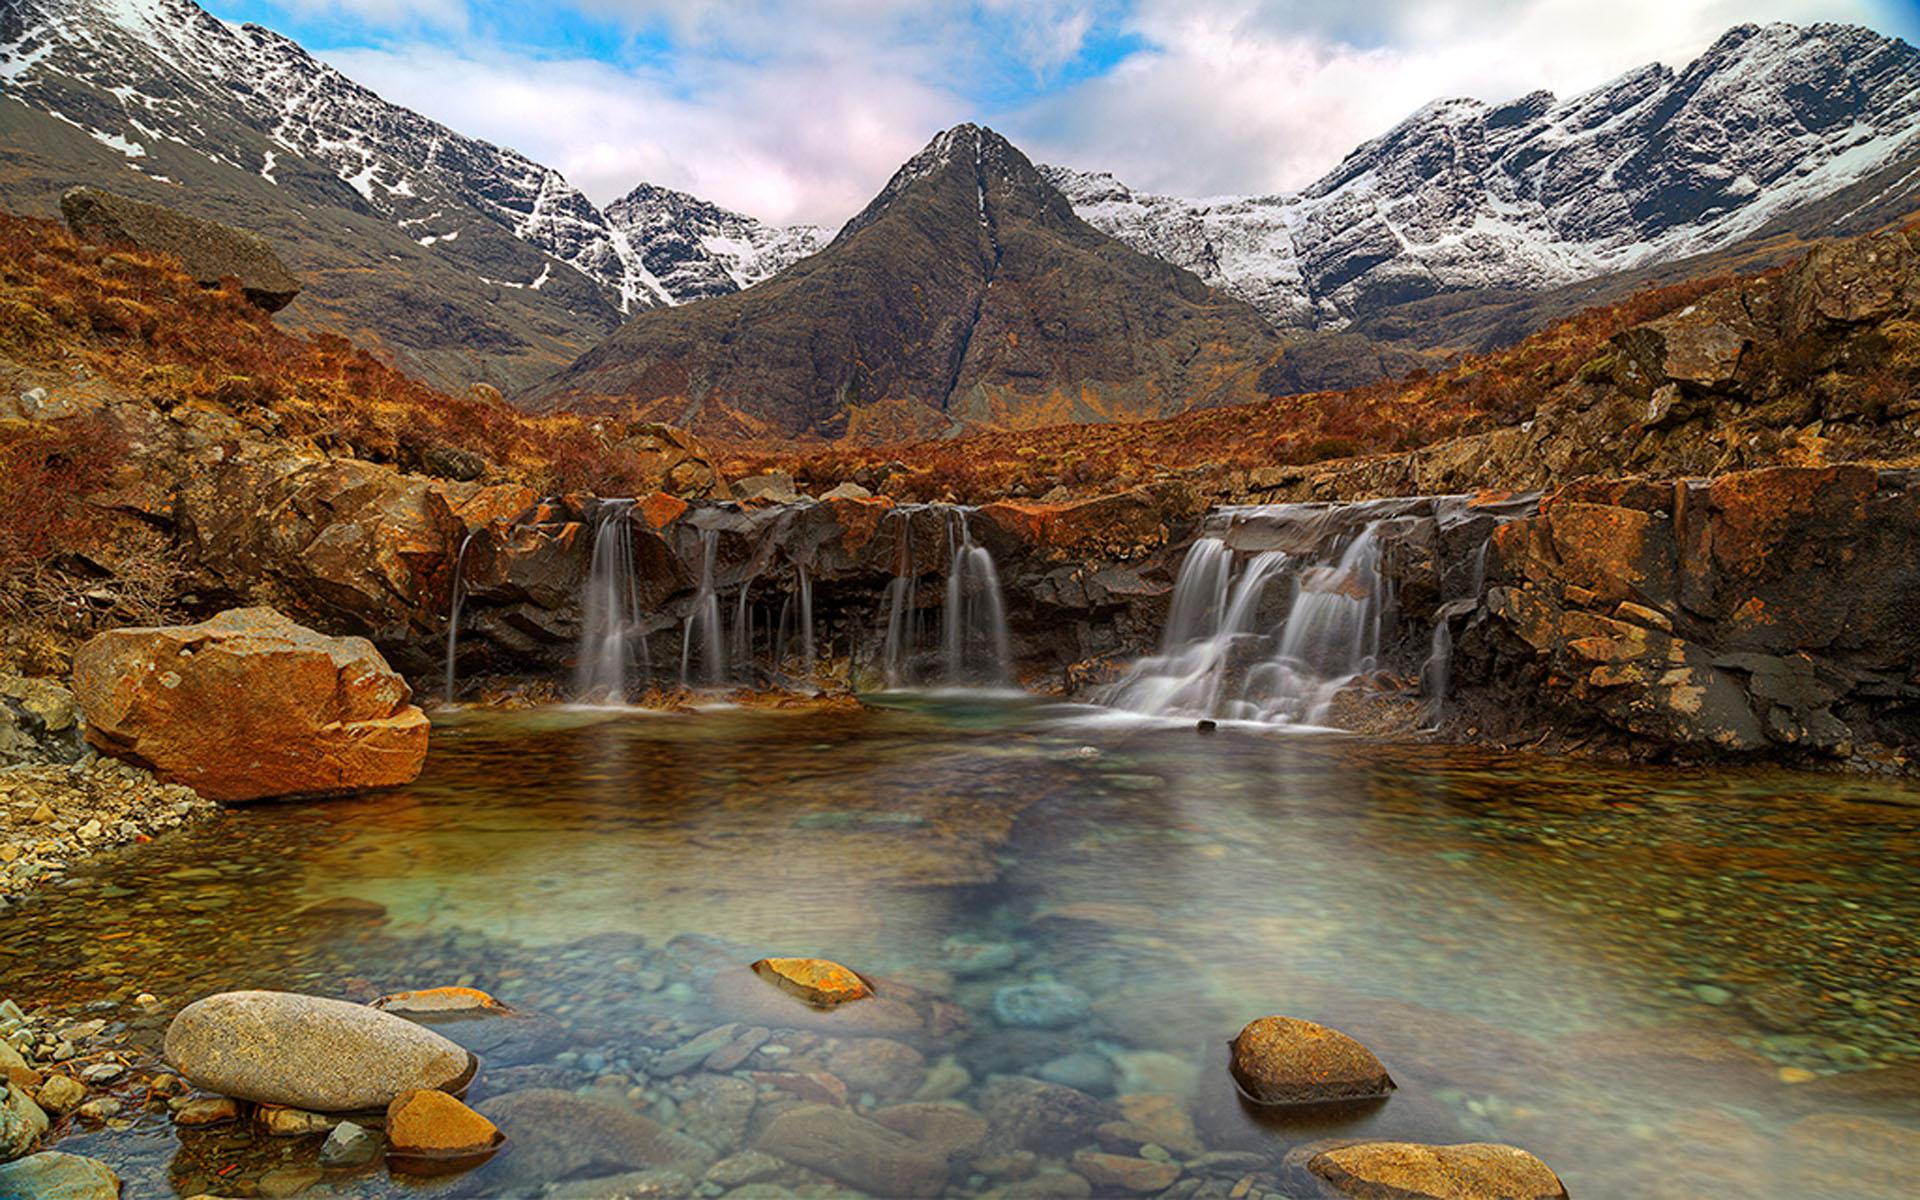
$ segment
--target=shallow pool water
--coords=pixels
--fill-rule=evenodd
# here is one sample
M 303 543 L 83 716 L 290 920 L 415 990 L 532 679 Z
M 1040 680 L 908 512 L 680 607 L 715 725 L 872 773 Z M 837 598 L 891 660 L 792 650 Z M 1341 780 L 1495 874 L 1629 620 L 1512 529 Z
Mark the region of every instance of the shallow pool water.
M 210 991 L 262 986 L 354 998 L 451 983 L 473 984 L 542 1019 L 490 1054 L 470 1099 L 555 1086 L 646 1114 L 723 1159 L 749 1147 L 792 1095 L 774 1076 L 832 1074 L 860 1113 L 927 1095 L 982 1111 L 992 1132 L 952 1157 L 947 1192 L 1046 1191 L 1081 1148 L 1133 1151 L 1111 1131 L 1028 1139 L 994 1076 L 1051 1078 L 1136 1115 L 1143 1094 L 1175 1097 L 1156 1112 L 1181 1195 L 1305 1195 L 1281 1164 L 1290 1147 L 1335 1136 L 1513 1142 L 1545 1158 L 1576 1197 L 1860 1197 L 1908 1195 L 1920 1153 L 1920 789 L 1882 781 L 1778 772 L 1645 770 L 1350 738 L 1136 723 L 1038 702 L 906 696 L 860 710 L 717 709 L 680 715 L 568 710 L 444 714 L 424 778 L 408 789 L 341 801 L 244 807 L 213 824 L 103 858 L 8 917 L 0 992 L 24 1006 L 124 1022 L 133 1050 L 153 1054 L 170 1013 Z M 269 1139 L 238 1128 L 187 1132 L 131 1101 L 120 1128 L 73 1126 L 59 1147 L 107 1159 L 128 1179 L 127 1196 L 285 1194 L 340 1196 L 539 1194 L 514 1146 L 479 1171 L 419 1186 L 374 1170 L 312 1174 L 319 1139 Z M 1355 1034 L 1383 1058 L 1401 1090 L 1371 1111 L 1278 1122 L 1240 1104 L 1225 1074 L 1226 1042 L 1246 1020 L 1273 1012 L 1309 1018 Z M 829 956 L 875 978 L 925 1020 L 916 1030 L 782 1029 L 735 993 L 738 966 L 777 954 Z M 767 1040 L 724 1071 L 659 1069 L 694 1036 L 729 1021 L 771 1027 Z M 742 1195 L 832 1195 L 871 1175 L 762 1167 Z M 342 897 L 384 906 L 385 916 L 304 909 Z

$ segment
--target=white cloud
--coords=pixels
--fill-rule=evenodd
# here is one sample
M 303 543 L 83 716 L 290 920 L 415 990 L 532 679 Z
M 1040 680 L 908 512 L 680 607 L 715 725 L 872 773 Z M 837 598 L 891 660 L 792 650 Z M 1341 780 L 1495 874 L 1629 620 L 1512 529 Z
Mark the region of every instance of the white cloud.
M 1383 132 L 1431 99 L 1464 95 L 1497 102 L 1543 88 L 1564 96 L 1586 90 L 1650 61 L 1683 64 L 1741 21 L 1838 20 L 1874 24 L 1878 15 L 1871 0 L 1572 0 L 1366 0 L 1341 6 L 1281 0 L 1228 0 L 1203 6 L 1179 0 L 1142 0 L 1132 23 L 1150 47 L 1109 74 L 1041 100 L 1006 118 L 1005 128 L 1037 156 L 1088 169 L 1106 169 L 1138 187 L 1189 195 L 1290 190 L 1315 180 L 1360 142 Z
M 1302 0 L 765 0 L 574 0 L 567 6 L 645 38 L 665 33 L 673 49 L 663 57 L 636 54 L 646 67 L 554 58 L 482 35 L 461 0 L 287 0 L 287 6 L 353 11 L 381 29 L 445 28 L 447 37 L 403 33 L 389 46 L 319 51 L 352 77 L 461 131 L 510 146 L 558 169 L 602 203 L 645 181 L 677 188 L 769 220 L 836 224 L 857 210 L 931 134 L 960 120 L 986 120 L 1038 159 L 1112 171 L 1135 186 L 1189 195 L 1291 189 L 1313 180 L 1352 148 L 1436 97 L 1469 95 L 1496 102 L 1540 88 L 1571 95 L 1653 59 L 1679 65 L 1739 21 L 1841 19 L 1886 27 L 1894 0 L 1355 0 L 1340 5 Z M 1100 78 L 1053 88 L 1102 22 L 1109 34 L 1116 16 L 1141 47 Z

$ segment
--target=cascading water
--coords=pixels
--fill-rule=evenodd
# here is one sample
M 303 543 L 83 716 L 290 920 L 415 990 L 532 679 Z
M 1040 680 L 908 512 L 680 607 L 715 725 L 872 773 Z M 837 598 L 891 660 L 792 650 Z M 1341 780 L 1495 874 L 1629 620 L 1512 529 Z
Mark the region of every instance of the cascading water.
M 1181 566 L 1158 653 L 1140 661 L 1101 697 L 1112 707 L 1156 715 L 1227 718 L 1286 725 L 1325 725 L 1341 692 L 1383 668 L 1398 608 L 1394 576 L 1385 568 L 1388 545 L 1411 538 L 1429 548 L 1442 579 L 1465 577 L 1471 596 L 1442 604 L 1425 654 L 1404 665 L 1406 674 L 1418 669 L 1431 718 L 1437 719 L 1451 668 L 1452 635 L 1448 618 L 1471 610 L 1485 584 L 1488 541 L 1484 535 L 1455 561 L 1446 559 L 1436 531 L 1466 529 L 1482 535 L 1502 521 L 1531 509 L 1532 497 L 1476 507 L 1469 497 L 1437 497 L 1337 505 L 1304 504 L 1221 510 L 1212 515 Z M 1246 552 L 1236 574 L 1236 550 Z
M 1005 606 L 995 565 L 989 550 L 973 542 L 966 509 L 955 509 L 950 512 L 948 534 L 951 550 L 945 601 L 942 613 L 942 640 L 946 678 L 953 684 L 1003 684 L 1011 680 L 1011 658 Z
M 605 500 L 597 516 L 576 667 L 576 693 L 581 701 L 619 704 L 627 701 L 629 687 L 645 677 L 651 669 L 634 559 L 630 519 L 633 507 L 632 500 Z
M 444 701 L 450 705 L 457 699 L 456 663 L 460 617 L 465 598 L 464 566 L 471 543 L 479 531 L 475 529 L 468 532 L 462 540 L 456 555 L 451 585 L 449 614 L 446 644 L 444 678 Z
M 911 684 L 912 658 L 918 638 L 917 578 L 914 565 L 912 530 L 912 509 L 900 508 L 889 512 L 885 519 L 899 521 L 900 532 L 897 544 L 894 575 L 888 583 L 882 665 L 883 676 L 887 687 L 898 688 Z
M 701 529 L 702 571 L 693 609 L 686 618 L 683 633 L 681 680 L 683 686 L 718 686 L 723 682 L 725 671 L 724 634 L 715 583 L 715 575 L 718 547 L 718 529 Z M 699 674 L 694 673 L 695 645 L 698 644 Z

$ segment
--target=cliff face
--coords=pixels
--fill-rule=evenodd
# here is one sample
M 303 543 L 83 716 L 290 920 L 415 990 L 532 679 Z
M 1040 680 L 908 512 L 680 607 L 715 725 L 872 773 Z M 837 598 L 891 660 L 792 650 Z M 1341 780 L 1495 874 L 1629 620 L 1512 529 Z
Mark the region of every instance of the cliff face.
M 685 308 L 645 313 L 526 397 L 534 410 L 619 413 L 682 424 L 698 432 L 753 437 L 802 434 L 882 440 L 941 434 L 971 426 L 1017 426 L 1145 418 L 1263 397 L 1260 373 L 1280 345 L 1249 305 L 1209 291 L 1194 275 L 1129 249 L 1085 224 L 1017 149 L 990 131 L 967 125 L 945 132 L 910 162 L 825 249 L 750 290 Z

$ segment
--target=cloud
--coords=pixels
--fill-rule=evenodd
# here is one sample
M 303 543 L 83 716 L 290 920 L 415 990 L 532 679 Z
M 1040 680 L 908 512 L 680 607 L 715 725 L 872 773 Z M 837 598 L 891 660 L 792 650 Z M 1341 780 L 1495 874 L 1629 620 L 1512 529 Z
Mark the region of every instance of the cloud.
M 607 202 L 643 181 L 674 187 L 772 221 L 843 222 L 938 130 L 962 120 L 987 121 L 1040 160 L 1112 172 L 1137 187 L 1189 195 L 1290 190 L 1318 178 L 1359 142 L 1383 132 L 1432 98 L 1467 95 L 1498 102 L 1543 87 L 1568 96 L 1651 60 L 1682 64 L 1739 21 L 1844 20 L 1900 31 L 1903 0 L 1394 0 L 971 0 L 574 0 L 533 10 L 519 0 L 261 0 L 282 11 L 331 18 L 315 50 L 355 79 L 458 130 L 512 147 L 563 172 L 596 201 Z M 358 36 L 342 33 L 343 13 L 366 26 Z
M 1653 60 L 1683 65 L 1734 24 L 1749 21 L 1826 19 L 1886 25 L 1870 0 L 1619 0 L 1601 6 L 1581 0 L 1435 0 L 1419 3 L 1361 0 L 1343 5 L 1235 0 L 1200 5 L 1172 0 L 1142 0 L 1131 23 L 1147 47 L 1102 76 L 1027 104 L 1003 120 L 1008 132 L 1039 157 L 1088 169 L 1108 169 L 1135 186 L 1187 195 L 1291 190 L 1312 182 L 1360 142 L 1380 134 L 1431 99 L 1468 96 L 1497 102 L 1543 88 L 1564 96 L 1578 93 Z

